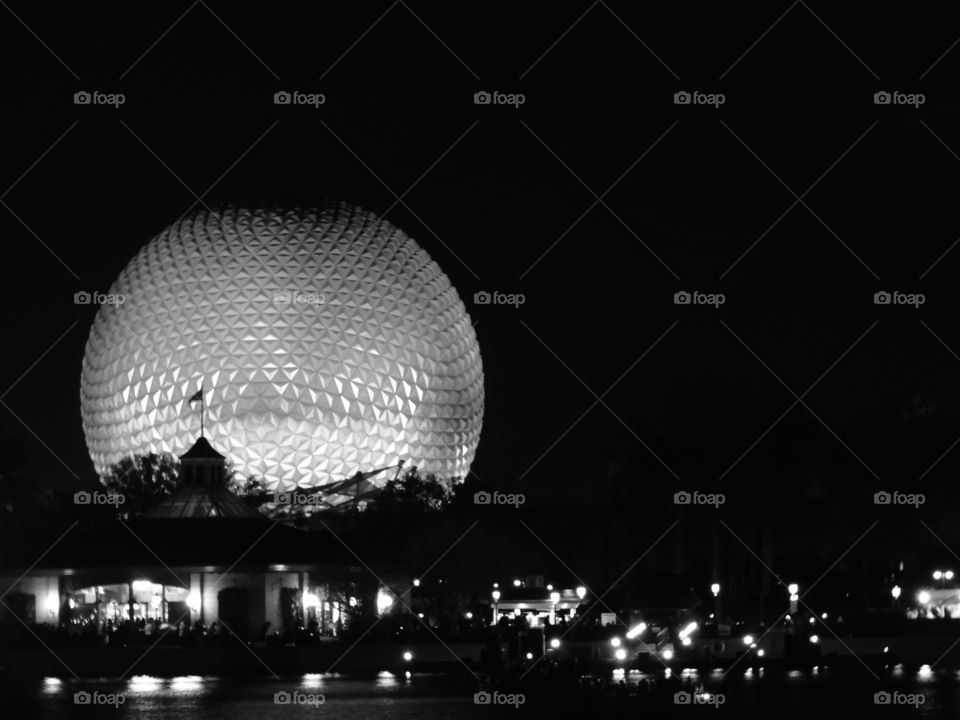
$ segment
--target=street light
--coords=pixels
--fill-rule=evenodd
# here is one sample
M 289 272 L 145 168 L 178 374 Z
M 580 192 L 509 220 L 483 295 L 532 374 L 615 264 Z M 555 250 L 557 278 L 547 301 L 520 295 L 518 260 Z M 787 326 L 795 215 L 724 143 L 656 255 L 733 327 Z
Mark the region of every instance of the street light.
M 902 591 L 899 585 L 895 585 L 891 590 L 891 594 L 894 600 L 899 599 Z
M 494 602 L 493 611 L 493 619 L 492 624 L 496 626 L 498 619 L 498 605 L 501 595 L 500 589 L 494 589 L 492 592 L 492 598 Z
M 718 596 L 720 592 L 720 584 L 718 583 L 713 583 L 710 587 L 712 593 L 714 597 Z
M 945 587 L 945 582 L 953 579 L 955 573 L 951 570 L 947 570 L 943 571 L 938 569 L 933 571 L 933 576 L 934 580 L 940 580 L 941 588 Z
M 576 593 L 579 599 L 583 600 L 585 596 L 587 591 L 585 587 L 583 586 L 578 586 L 576 589 Z
M 556 616 L 557 606 L 560 600 L 561 595 L 558 591 L 554 591 L 550 593 L 550 599 L 552 603 L 551 615 L 550 619 L 551 625 L 556 624 Z

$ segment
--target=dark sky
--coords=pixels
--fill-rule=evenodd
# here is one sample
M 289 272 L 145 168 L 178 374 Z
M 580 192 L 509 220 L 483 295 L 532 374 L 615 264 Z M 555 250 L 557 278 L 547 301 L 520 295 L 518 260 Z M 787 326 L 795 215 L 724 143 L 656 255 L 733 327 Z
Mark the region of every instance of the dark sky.
M 938 16 L 934 4 L 850 3 L 842 10 L 827 2 L 713 4 L 561 3 L 274 3 L 249 7 L 215 2 L 77 6 L 54 12 L 34 3 L 14 2 L 0 13 L 0 63 L 4 76 L 0 227 L 5 253 L 0 431 L 26 448 L 28 469 L 54 485 L 78 485 L 94 476 L 80 425 L 78 387 L 82 353 L 95 308 L 72 304 L 77 290 L 105 290 L 139 247 L 197 203 L 315 201 L 334 195 L 382 213 L 416 183 L 387 217 L 423 245 L 453 280 L 476 323 L 486 375 L 487 411 L 475 472 L 486 485 L 578 491 L 606 472 L 605 457 L 622 456 L 659 468 L 644 443 L 691 486 L 717 479 L 794 401 L 754 354 L 799 395 L 844 356 L 805 399 L 821 420 L 799 406 L 769 440 L 799 424 L 843 455 L 840 439 L 884 480 L 884 459 L 889 452 L 911 455 L 908 441 L 894 448 L 870 435 L 868 417 L 897 410 L 918 392 L 960 436 L 960 341 L 957 294 L 960 168 L 956 86 L 960 49 L 945 53 L 960 36 L 960 23 Z M 320 109 L 274 106 L 277 90 L 323 92 L 328 100 Z M 725 293 L 723 308 L 675 306 L 672 294 L 681 289 Z M 874 306 L 874 291 L 924 292 L 921 309 Z M 125 93 L 122 108 L 75 106 L 71 100 L 78 90 Z M 524 293 L 522 308 L 474 306 L 471 298 L 480 290 Z M 524 93 L 522 108 L 473 105 L 478 90 Z M 720 109 L 673 104 L 677 90 L 724 93 Z M 874 105 L 879 89 L 926 95 L 921 108 Z M 912 455 L 904 467 L 919 477 L 947 446 L 930 456 L 930 447 Z M 762 397 L 762 411 L 748 417 L 737 411 L 744 387 Z M 680 447 L 710 446 L 709 456 L 689 466 Z M 632 366 L 602 403 L 583 413 Z

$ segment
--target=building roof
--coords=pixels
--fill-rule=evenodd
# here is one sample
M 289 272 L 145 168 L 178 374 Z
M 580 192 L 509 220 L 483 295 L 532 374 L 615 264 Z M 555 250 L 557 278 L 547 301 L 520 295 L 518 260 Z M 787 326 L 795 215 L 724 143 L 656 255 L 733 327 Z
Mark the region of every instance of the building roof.
M 229 519 L 244 518 L 258 518 L 263 516 L 256 510 L 224 486 L 184 484 L 175 492 L 147 511 L 144 516 L 149 519 L 223 518 Z
M 207 459 L 226 460 L 226 457 L 213 448 L 207 439 L 202 434 L 190 449 L 180 456 L 180 460 Z

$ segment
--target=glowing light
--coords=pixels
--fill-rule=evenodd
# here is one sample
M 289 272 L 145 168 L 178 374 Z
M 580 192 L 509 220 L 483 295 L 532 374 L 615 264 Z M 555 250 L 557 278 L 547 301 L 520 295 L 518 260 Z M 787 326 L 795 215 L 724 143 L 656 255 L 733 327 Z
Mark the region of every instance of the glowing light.
M 758 651 L 757 649 L 757 654 L 759 657 L 763 657 L 765 655 L 765 651 L 763 649 L 759 649 Z
M 815 624 L 816 620 L 815 618 L 811 617 L 808 622 L 812 625 Z
M 710 587 L 712 594 L 716 597 L 720 592 L 720 584 L 718 583 L 713 583 Z
M 690 646 L 692 643 L 692 639 L 689 637 L 682 637 L 681 640 L 681 644 L 686 647 Z
M 620 637 L 616 636 L 610 639 L 610 644 L 615 648 L 616 648 L 620 647 L 622 642 Z
M 933 675 L 932 667 L 928 664 L 923 664 L 918 671 L 918 678 L 923 679 L 930 679 Z
M 380 588 L 377 595 L 377 605 L 378 613 L 382 614 L 389 610 L 394 605 L 394 599 L 390 593 Z
M 416 587 L 420 587 L 421 582 L 419 578 L 413 580 L 413 586 Z
M 405 671 L 404 675 L 406 679 L 410 679 L 412 676 L 411 672 L 409 671 Z
M 902 591 L 899 585 L 895 585 L 891 590 L 891 595 L 896 601 L 900 596 Z
M 615 656 L 616 660 L 621 661 L 626 660 L 627 655 L 626 649 L 620 648 L 615 651 Z
M 954 572 L 951 570 L 949 570 L 944 572 L 944 577 L 947 581 L 952 580 L 954 576 Z
M 690 622 L 687 626 L 680 631 L 679 636 L 682 639 L 689 637 L 696 630 L 699 625 L 695 622 Z
M 669 660 L 673 659 L 674 655 L 674 651 L 668 647 L 667 649 L 663 650 L 661 654 L 664 660 Z
M 148 592 L 152 589 L 152 584 L 150 580 L 136 580 L 132 582 L 133 593 L 143 593 Z
M 885 646 L 883 649 L 883 653 L 888 653 L 889 651 L 889 646 Z
M 580 600 L 583 600 L 585 596 L 587 591 L 584 586 L 578 586 L 576 589 L 576 594 Z
M 555 638 L 551 639 L 550 644 L 551 648 L 556 649 L 560 647 L 561 642 L 559 638 Z
M 304 593 L 303 598 L 303 604 L 305 608 L 312 609 L 320 606 L 320 600 L 319 596 L 313 593 Z M 350 598 L 351 602 L 351 606 L 355 606 L 355 598 Z
M 498 602 L 501 596 L 501 592 L 498 590 L 494 590 L 492 593 L 492 597 L 494 601 L 494 602 Z
M 646 631 L 647 627 L 645 623 L 642 622 L 630 629 L 626 634 L 626 638 L 632 640 Z
M 348 605 L 351 607 L 357 607 L 358 603 L 357 597 L 351 596 L 348 599 Z
M 527 652 L 525 657 L 526 657 L 527 660 L 532 660 L 534 656 L 532 652 Z
M 161 680 L 155 677 L 143 675 L 133 676 L 128 682 L 129 689 L 135 692 L 147 692 L 158 689 L 161 684 Z
M 519 579 L 514 579 L 513 582 L 514 587 L 521 587 L 522 583 L 523 582 Z
M 743 636 L 743 643 L 748 646 L 753 644 L 754 643 L 754 639 L 753 635 L 747 635 Z
M 799 595 L 795 593 L 790 595 L 789 599 L 791 603 L 797 603 L 799 599 Z
M 559 602 L 561 597 L 559 592 L 554 591 L 550 594 L 550 598 L 551 602 L 555 603 L 555 604 Z
M 788 586 L 788 591 L 790 595 L 798 595 L 799 587 L 797 583 L 790 583 Z
M 917 598 L 920 604 L 929 604 L 931 597 L 929 591 L 922 591 L 918 593 Z
M 413 653 L 409 651 L 405 651 L 402 656 L 404 661 L 409 662 L 413 660 Z
M 347 204 L 331 204 L 315 209 L 204 209 L 180 220 L 151 240 L 123 269 L 97 313 L 85 348 L 81 377 L 81 413 L 88 450 L 99 475 L 125 457 L 153 452 L 184 453 L 197 438 L 199 422 L 187 401 L 203 380 L 207 414 L 206 435 L 242 477 L 257 476 L 269 493 L 321 486 L 403 460 L 441 478 L 467 477 L 478 445 L 483 413 L 483 371 L 477 339 L 465 306 L 440 268 L 413 239 L 377 216 Z M 330 499 L 334 504 L 352 499 L 347 492 Z
M 809 642 L 813 644 L 817 644 L 819 642 L 819 638 L 818 635 L 814 634 L 809 637 Z
M 203 680 L 201 676 L 180 676 L 172 678 L 170 682 L 172 690 L 176 693 L 181 694 L 195 692 L 202 688 Z
M 465 613 L 465 617 L 468 621 L 469 620 L 473 619 L 473 613 L 471 612 L 467 612 Z
M 197 591 L 190 591 L 187 597 L 187 603 L 189 608 L 194 612 L 199 612 L 201 605 L 201 594 Z
M 54 687 L 62 685 L 62 679 L 55 677 L 44 677 L 43 682 L 45 686 L 52 686 Z
M 935 580 L 939 580 L 943 577 L 943 573 L 939 570 L 935 570 L 933 573 L 933 577 Z

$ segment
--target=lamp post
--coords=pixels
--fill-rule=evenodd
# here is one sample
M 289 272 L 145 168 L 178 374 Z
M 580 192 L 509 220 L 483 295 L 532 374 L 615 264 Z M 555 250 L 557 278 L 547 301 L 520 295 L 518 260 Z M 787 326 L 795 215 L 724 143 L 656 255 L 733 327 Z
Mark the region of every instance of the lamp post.
M 493 614 L 492 625 L 496 626 L 498 619 L 498 603 L 501 596 L 499 589 L 495 589 L 492 593 L 493 605 Z
M 933 572 L 933 579 L 940 581 L 941 590 L 945 587 L 946 581 L 952 580 L 954 576 L 954 572 L 952 570 L 948 570 L 942 571 L 938 569 Z
M 560 593 L 556 591 L 550 592 L 550 598 L 552 605 L 550 617 L 550 624 L 555 626 L 556 622 L 556 618 L 557 606 L 560 600 Z
M 787 588 L 789 595 L 789 611 L 792 616 L 796 616 L 798 611 L 799 593 L 799 585 L 796 583 L 790 583 Z
M 722 623 L 722 619 L 721 602 L 719 597 L 721 589 L 719 582 L 713 582 L 710 587 L 711 592 L 714 598 L 714 611 L 718 625 Z

